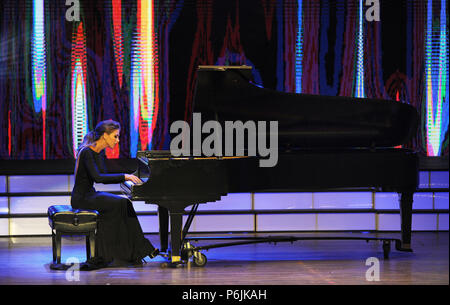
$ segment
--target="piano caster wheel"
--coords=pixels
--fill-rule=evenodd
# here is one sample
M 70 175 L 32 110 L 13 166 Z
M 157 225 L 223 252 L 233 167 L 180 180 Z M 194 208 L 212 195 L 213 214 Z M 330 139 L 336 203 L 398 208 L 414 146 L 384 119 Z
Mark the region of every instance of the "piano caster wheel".
M 193 262 L 194 266 L 199 267 L 204 267 L 206 265 L 207 261 L 206 255 L 205 255 L 202 253 L 198 252 L 194 252 L 193 258 Z
M 390 241 L 383 241 L 383 247 L 384 259 L 389 259 L 389 255 L 391 246 Z

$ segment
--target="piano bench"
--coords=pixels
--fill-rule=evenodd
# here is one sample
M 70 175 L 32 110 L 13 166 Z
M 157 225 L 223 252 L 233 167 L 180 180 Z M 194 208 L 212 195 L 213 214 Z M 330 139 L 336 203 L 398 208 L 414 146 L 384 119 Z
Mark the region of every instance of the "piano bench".
M 97 226 L 98 211 L 94 210 L 80 209 L 74 209 L 69 205 L 53 205 L 48 208 L 48 216 L 49 224 L 52 230 L 52 242 L 53 264 L 61 264 L 61 236 L 71 236 L 82 235 L 86 236 L 86 260 L 95 256 L 95 237 Z

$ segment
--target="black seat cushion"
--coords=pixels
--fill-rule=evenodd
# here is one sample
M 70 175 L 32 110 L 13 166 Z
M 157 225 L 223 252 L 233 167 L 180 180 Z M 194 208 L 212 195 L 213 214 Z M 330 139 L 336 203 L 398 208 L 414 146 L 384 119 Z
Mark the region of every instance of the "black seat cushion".
M 57 231 L 69 233 L 86 232 L 92 231 L 96 229 L 97 223 L 98 211 L 94 210 L 80 209 L 74 209 L 69 205 L 53 205 L 48 208 L 48 212 L 49 224 L 51 228 Z

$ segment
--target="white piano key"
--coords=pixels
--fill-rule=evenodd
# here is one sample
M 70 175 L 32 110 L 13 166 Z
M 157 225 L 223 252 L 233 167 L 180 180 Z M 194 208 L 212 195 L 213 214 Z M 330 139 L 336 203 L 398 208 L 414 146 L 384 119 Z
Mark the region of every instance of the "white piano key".
M 69 179 L 67 175 L 32 175 L 28 176 L 9 176 L 9 190 L 11 193 L 24 192 L 63 192 L 72 191 L 69 188 Z
M 303 209 L 312 209 L 313 205 L 313 197 L 312 193 L 254 193 L 254 206 L 255 210 L 264 210 Z
M 133 182 L 129 181 L 125 181 L 123 184 L 128 187 L 129 190 L 131 190 L 131 189 L 134 184 Z

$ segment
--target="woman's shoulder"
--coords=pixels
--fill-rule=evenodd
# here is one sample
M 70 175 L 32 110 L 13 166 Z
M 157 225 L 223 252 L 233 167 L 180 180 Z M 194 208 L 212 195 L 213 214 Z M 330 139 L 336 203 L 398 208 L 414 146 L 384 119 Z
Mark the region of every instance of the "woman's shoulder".
M 91 156 L 96 154 L 95 151 L 94 151 L 88 146 L 83 147 L 79 152 L 78 155 L 79 157 L 86 156 Z

